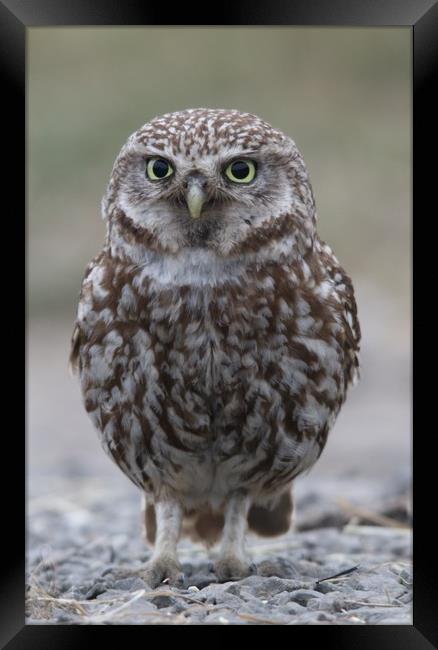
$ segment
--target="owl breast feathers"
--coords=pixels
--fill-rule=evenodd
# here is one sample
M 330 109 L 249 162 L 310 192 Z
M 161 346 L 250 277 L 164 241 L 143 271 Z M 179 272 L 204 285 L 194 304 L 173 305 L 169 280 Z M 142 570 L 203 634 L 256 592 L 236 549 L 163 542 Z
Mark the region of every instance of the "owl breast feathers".
M 230 110 L 192 109 L 155 118 L 131 136 L 117 157 L 102 207 L 108 230 L 104 247 L 87 268 L 81 292 L 72 345 L 72 363 L 78 367 L 85 406 L 99 434 L 104 449 L 133 482 L 146 493 L 148 536 L 151 541 L 165 529 L 165 506 L 180 512 L 177 529 L 213 543 L 221 534 L 228 539 L 234 507 L 252 529 L 264 535 L 287 531 L 291 514 L 290 482 L 319 458 L 351 382 L 357 377 L 360 333 L 352 284 L 329 247 L 318 238 L 313 194 L 302 157 L 291 139 L 255 116 Z M 230 540 L 222 557 L 237 557 L 240 551 L 230 552 Z M 244 503 L 240 509 L 229 504 Z

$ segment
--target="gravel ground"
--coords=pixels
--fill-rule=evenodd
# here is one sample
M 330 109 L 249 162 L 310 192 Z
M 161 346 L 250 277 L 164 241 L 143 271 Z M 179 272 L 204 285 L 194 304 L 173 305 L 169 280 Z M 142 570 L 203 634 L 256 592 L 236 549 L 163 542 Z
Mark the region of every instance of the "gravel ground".
M 180 555 L 185 575 L 185 588 L 179 589 L 163 584 L 152 592 L 139 576 L 141 567 L 151 553 L 144 541 L 140 511 L 140 495 L 127 484 L 125 489 L 85 476 L 51 477 L 49 482 L 33 480 L 28 505 L 27 621 L 32 624 L 288 624 L 412 624 L 412 569 L 408 478 L 399 474 L 374 486 L 367 480 L 348 477 L 313 481 L 311 475 L 297 481 L 295 491 L 296 511 L 294 529 L 286 535 L 271 540 L 248 536 L 248 550 L 254 561 L 257 573 L 241 581 L 218 583 L 211 569 L 215 548 L 208 555 L 203 547 L 181 540 Z

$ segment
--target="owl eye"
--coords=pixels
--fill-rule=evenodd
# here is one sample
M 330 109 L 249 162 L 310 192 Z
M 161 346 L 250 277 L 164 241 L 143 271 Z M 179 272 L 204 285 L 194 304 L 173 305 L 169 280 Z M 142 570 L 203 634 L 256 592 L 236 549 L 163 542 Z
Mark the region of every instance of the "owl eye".
M 174 171 L 168 161 L 162 158 L 150 158 L 147 162 L 146 170 L 147 176 L 150 180 L 158 180 L 166 178 L 172 175 Z
M 225 174 L 228 179 L 236 183 L 249 183 L 255 178 L 256 174 L 256 167 L 255 163 L 251 161 L 239 160 L 235 160 L 226 167 Z

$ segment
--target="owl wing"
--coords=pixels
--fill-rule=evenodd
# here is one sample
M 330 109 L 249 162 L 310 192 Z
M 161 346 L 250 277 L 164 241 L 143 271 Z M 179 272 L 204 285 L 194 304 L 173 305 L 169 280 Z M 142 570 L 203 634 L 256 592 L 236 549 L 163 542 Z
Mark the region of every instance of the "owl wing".
M 69 360 L 69 366 L 72 373 L 75 373 L 80 367 L 80 350 L 82 343 L 82 331 L 79 324 L 78 315 L 75 320 L 71 340 Z M 104 252 L 101 252 L 87 265 L 82 282 L 81 289 L 79 296 L 79 306 L 83 298 L 83 294 L 84 286 L 92 270 L 98 265 L 102 258 Z
M 327 274 L 333 286 L 335 295 L 340 304 L 340 311 L 343 334 L 343 346 L 347 361 L 344 372 L 345 374 L 345 385 L 355 384 L 359 378 L 359 356 L 361 337 L 361 333 L 357 310 L 357 306 L 352 281 L 340 264 L 330 247 L 324 242 L 320 241 L 320 253 Z
M 69 358 L 69 367 L 71 372 L 74 373 L 77 371 L 79 363 L 79 352 L 81 344 L 80 330 L 78 326 L 77 322 L 75 322 L 73 331 L 71 339 L 70 353 Z

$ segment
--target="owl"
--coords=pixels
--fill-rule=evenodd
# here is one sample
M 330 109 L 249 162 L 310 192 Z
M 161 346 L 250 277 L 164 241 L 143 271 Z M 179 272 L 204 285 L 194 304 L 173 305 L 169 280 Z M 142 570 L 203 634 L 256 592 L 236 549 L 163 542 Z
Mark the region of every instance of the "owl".
M 302 156 L 291 138 L 254 115 L 233 110 L 199 108 L 184 110 L 154 118 L 130 136 L 117 157 L 101 207 L 108 230 L 103 248 L 86 268 L 72 338 L 71 363 L 78 372 L 85 408 L 94 424 L 105 452 L 144 494 L 146 537 L 155 549 L 143 569 L 143 578 L 153 588 L 165 579 L 179 585 L 183 577 L 176 544 L 183 534 L 210 546 L 220 543 L 214 568 L 219 581 L 242 578 L 254 570 L 244 548 L 247 530 L 266 537 L 285 533 L 290 526 L 293 507 L 291 488 L 293 480 L 318 460 L 349 387 L 358 376 L 360 331 L 352 283 L 329 247 L 317 235 L 314 196 Z

